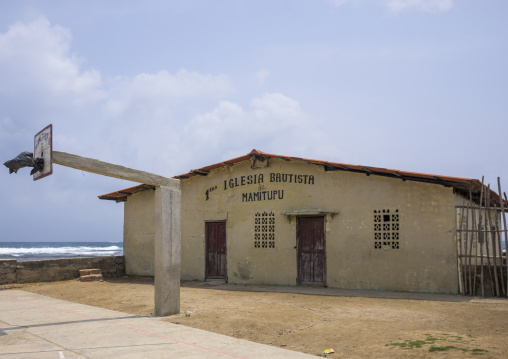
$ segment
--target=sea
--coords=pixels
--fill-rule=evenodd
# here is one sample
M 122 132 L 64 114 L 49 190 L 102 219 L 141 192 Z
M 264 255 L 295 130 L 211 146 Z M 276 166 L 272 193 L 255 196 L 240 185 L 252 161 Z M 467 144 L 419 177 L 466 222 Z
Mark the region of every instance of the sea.
M 19 261 L 44 260 L 49 259 L 72 258 L 85 257 L 114 256 L 123 255 L 123 242 L 0 242 L 0 259 L 15 259 Z

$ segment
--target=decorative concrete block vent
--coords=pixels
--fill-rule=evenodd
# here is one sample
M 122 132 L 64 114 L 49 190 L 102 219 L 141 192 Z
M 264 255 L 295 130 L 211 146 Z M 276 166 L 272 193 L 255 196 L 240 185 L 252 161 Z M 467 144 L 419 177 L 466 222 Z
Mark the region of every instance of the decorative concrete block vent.
M 80 271 L 79 269 L 80 276 L 79 280 L 82 282 L 99 281 L 103 281 L 103 276 L 101 272 L 101 269 L 81 269 Z

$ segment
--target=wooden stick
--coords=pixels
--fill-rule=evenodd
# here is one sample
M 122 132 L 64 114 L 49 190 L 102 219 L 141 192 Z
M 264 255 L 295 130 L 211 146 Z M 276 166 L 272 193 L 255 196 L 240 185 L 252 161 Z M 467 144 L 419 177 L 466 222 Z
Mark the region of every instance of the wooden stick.
M 503 265 L 502 246 L 501 242 L 502 240 L 500 228 L 500 212 L 496 211 L 495 214 L 495 223 L 494 225 L 496 229 L 495 235 L 496 235 L 495 241 L 496 241 L 497 250 L 498 250 L 499 256 L 500 257 L 496 258 L 496 262 L 499 258 L 500 268 L 500 277 L 502 296 L 505 296 L 506 294 L 504 279 L 504 269 Z M 502 198 L 500 196 L 501 200 L 502 202 Z
M 497 272 L 497 266 L 495 258 L 495 253 L 494 236 L 491 217 L 491 210 L 487 209 L 490 204 L 490 183 L 488 189 L 486 193 L 486 207 L 485 211 L 486 215 L 485 222 L 485 226 L 489 225 L 490 231 L 490 237 L 489 232 L 485 233 L 487 258 L 488 270 L 491 281 L 491 285 L 493 296 L 500 296 L 499 289 L 498 277 Z M 493 266 L 491 266 L 489 251 L 489 237 L 492 242 L 492 246 Z M 495 273 L 492 276 L 492 270 Z
M 467 280 L 468 276 L 470 278 L 469 273 L 465 272 L 468 271 L 467 264 L 467 251 L 468 247 L 469 231 L 467 231 L 466 233 L 465 231 L 465 236 L 463 244 L 464 249 L 463 252 L 466 256 L 464 260 L 465 265 L 464 266 L 463 277 L 464 275 L 464 288 L 466 288 L 467 284 Z M 466 209 L 465 228 L 468 229 L 469 221 L 469 217 L 470 213 L 469 208 L 469 202 L 468 205 Z M 469 294 L 471 293 L 470 288 L 469 289 L 468 295 Z M 469 287 L 470 287 L 470 280 L 469 281 Z M 466 289 L 463 291 L 466 292 Z
M 458 228 L 457 248 L 458 252 L 458 265 L 459 287 L 459 292 L 463 295 L 465 295 L 463 276 L 462 259 L 461 257 L 462 253 L 462 244 L 463 240 L 462 235 L 462 224 L 464 211 L 464 207 L 460 209 Z
M 466 255 L 462 255 L 462 257 L 466 257 Z M 470 257 L 468 256 L 467 256 L 468 258 Z M 477 257 L 480 258 L 480 256 Z M 474 256 L 473 257 L 474 259 Z
M 507 269 L 507 288 L 506 286 L 507 292 L 507 297 L 508 295 L 508 266 L 507 255 L 508 253 L 506 253 L 505 256 L 505 262 L 504 264 Z M 505 231 L 505 250 L 508 250 L 508 235 Z M 504 212 L 502 212 L 503 214 L 503 220 L 504 228 L 506 229 L 508 228 L 507 226 L 506 217 Z M 505 201 L 506 202 L 508 203 L 508 200 L 505 192 L 503 192 Z M 501 193 L 501 188 L 500 191 Z M 502 203 L 502 198 L 501 201 Z
M 495 209 L 495 207 L 491 206 L 489 207 L 488 208 L 488 209 L 493 210 Z M 464 207 L 464 208 L 468 206 L 456 206 L 456 208 L 460 208 Z M 508 212 L 508 208 L 505 208 L 504 211 L 507 212 Z M 498 206 L 497 208 L 498 212 L 500 210 Z
M 474 241 L 474 252 L 475 250 L 474 257 L 475 257 L 473 273 L 472 272 L 473 277 L 472 296 L 476 295 L 477 270 L 478 259 L 478 254 L 479 236 L 478 232 L 476 232 L 471 235 L 473 235 L 472 240 L 472 244 Z M 472 204 L 473 222 L 473 229 L 476 229 L 478 227 L 478 223 L 476 217 L 476 212 L 477 210 L 476 205 Z M 472 261 L 473 254 L 471 250 L 471 259 Z
M 479 230 L 478 235 L 478 236 L 480 247 L 480 252 L 481 258 L 480 256 L 481 273 L 480 280 L 482 297 L 486 296 L 485 295 L 484 286 L 484 277 L 483 256 L 483 248 L 484 236 L 482 242 L 482 234 Z M 484 193 L 484 178 L 482 175 L 482 185 L 480 197 L 479 210 L 479 214 L 478 229 L 480 230 L 482 226 L 482 205 Z
M 469 255 L 469 267 L 470 283 L 469 281 L 470 290 L 469 294 L 474 296 L 475 292 L 476 280 L 476 264 L 475 266 L 474 271 L 474 275 L 472 271 L 473 267 L 472 264 L 473 248 L 473 244 L 475 240 L 476 234 L 477 233 L 473 232 L 472 231 L 471 236 Z M 474 230 L 476 227 L 475 210 L 474 203 L 472 197 L 472 193 L 470 189 L 470 196 L 471 216 L 472 220 L 471 224 L 472 224 L 471 228 Z M 476 263 L 476 259 L 475 262 Z
M 497 177 L 498 189 L 500 204 L 501 211 L 503 218 L 504 229 L 505 245 L 505 249 L 508 248 L 508 235 L 506 231 L 507 230 L 506 219 L 504 211 L 505 211 L 504 202 L 502 196 L 500 177 Z M 500 249 L 499 247 L 501 262 L 501 276 L 505 275 L 504 274 L 504 268 L 506 268 L 506 261 L 503 260 L 502 245 L 502 236 L 499 232 L 499 243 Z M 504 293 L 508 298 L 508 268 L 507 271 L 507 278 L 506 287 L 503 288 Z M 500 228 L 501 222 L 499 225 L 497 223 L 496 226 L 499 230 Z M 504 287 L 504 279 L 501 279 L 503 284 Z M 499 217 L 502 215 L 500 213 Z M 506 199 L 506 193 L 505 196 Z M 496 218 L 497 220 L 497 215 Z
M 486 233 L 491 231 L 492 230 L 485 229 L 484 230 L 480 230 L 481 233 Z M 467 230 L 465 229 L 462 231 L 467 232 L 478 232 L 478 230 Z M 508 232 L 508 230 L 499 230 L 498 232 L 502 233 L 507 232 Z

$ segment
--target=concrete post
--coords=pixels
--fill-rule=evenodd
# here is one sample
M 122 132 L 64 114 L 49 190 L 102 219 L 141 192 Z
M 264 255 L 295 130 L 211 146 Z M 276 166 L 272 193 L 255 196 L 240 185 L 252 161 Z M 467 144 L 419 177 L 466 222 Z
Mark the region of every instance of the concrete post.
M 157 186 L 155 194 L 155 254 L 154 263 L 155 316 L 165 316 L 180 313 L 180 276 L 181 254 L 180 209 L 181 199 L 180 184 L 178 180 L 105 162 L 62 152 L 52 151 L 53 163 L 93 173 Z
M 166 316 L 180 313 L 180 283 L 181 249 L 180 210 L 181 194 L 178 182 L 178 188 L 161 186 L 157 186 L 155 193 L 155 259 L 154 264 L 155 316 Z

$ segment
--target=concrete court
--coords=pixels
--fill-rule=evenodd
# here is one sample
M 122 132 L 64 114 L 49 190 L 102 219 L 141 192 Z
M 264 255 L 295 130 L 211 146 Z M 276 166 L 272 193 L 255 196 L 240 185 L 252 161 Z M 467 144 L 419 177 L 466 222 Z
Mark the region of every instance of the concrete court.
M 155 317 L 139 317 L 124 313 L 65 301 L 19 290 L 0 291 L 0 358 L 42 358 L 63 359 L 86 358 L 134 358 L 138 359 L 165 358 L 185 359 L 190 358 L 222 359 L 233 358 L 248 359 L 265 358 L 290 358 L 294 359 L 315 357 L 310 355 L 251 342 L 163 321 Z

